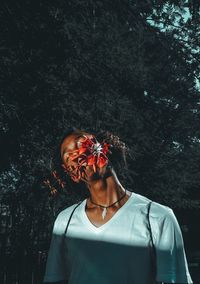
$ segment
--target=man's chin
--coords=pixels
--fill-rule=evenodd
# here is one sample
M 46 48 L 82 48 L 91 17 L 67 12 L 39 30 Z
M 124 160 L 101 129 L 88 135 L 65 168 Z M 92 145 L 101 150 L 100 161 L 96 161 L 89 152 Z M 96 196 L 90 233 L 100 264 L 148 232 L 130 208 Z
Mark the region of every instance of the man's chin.
M 84 173 L 85 173 L 84 177 L 88 182 L 97 180 L 106 178 L 112 175 L 112 174 L 111 170 L 105 167 L 103 168 L 97 168 L 96 172 L 94 172 L 93 168 L 86 169 Z
M 100 174 L 98 173 L 100 172 L 94 172 L 91 174 L 85 174 L 85 178 L 88 182 L 98 180 L 102 178 Z

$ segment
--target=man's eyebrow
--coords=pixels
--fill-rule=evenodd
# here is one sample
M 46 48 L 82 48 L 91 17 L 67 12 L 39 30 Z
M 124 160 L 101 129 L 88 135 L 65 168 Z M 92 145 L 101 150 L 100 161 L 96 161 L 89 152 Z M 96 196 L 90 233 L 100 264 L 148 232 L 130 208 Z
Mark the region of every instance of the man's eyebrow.
M 67 148 L 64 148 L 62 155 L 63 157 L 63 155 L 68 152 L 69 153 L 73 153 L 74 152 L 78 150 L 76 150 L 69 152 L 67 150 Z

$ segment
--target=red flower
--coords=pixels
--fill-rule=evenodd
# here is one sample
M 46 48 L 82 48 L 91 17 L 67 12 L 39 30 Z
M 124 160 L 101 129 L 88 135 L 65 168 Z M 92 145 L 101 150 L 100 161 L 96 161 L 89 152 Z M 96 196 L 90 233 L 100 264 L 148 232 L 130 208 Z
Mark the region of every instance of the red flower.
M 96 167 L 102 168 L 106 165 L 108 161 L 108 157 L 105 155 L 108 153 L 110 144 L 106 143 L 100 144 L 93 135 L 87 136 L 83 135 L 84 139 L 77 142 L 78 149 L 72 152 L 78 154 L 73 157 L 74 158 L 70 158 L 72 162 L 73 161 L 78 158 L 78 165 L 75 167 L 70 167 L 63 165 L 64 169 L 71 177 L 76 182 L 80 180 L 85 167 L 88 165 L 93 167 L 94 172 L 96 172 Z

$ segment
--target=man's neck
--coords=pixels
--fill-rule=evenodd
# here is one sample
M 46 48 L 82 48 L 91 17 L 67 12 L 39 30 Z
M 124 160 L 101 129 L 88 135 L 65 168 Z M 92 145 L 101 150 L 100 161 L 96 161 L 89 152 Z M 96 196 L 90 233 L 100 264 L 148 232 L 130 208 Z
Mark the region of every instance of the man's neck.
M 115 173 L 114 172 L 108 177 L 99 179 L 88 184 L 88 188 L 90 192 L 91 198 L 93 202 L 104 206 L 108 206 L 108 205 L 113 203 L 117 200 L 124 194 L 125 190 L 121 184 L 120 183 Z

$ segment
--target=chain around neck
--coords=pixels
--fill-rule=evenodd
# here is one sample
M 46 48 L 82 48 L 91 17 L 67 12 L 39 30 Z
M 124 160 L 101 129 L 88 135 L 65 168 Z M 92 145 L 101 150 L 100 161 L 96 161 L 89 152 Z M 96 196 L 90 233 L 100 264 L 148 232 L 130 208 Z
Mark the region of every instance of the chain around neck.
M 91 198 L 91 195 L 89 198 L 91 202 L 92 203 L 97 206 L 101 207 L 102 208 L 107 208 L 111 207 L 117 203 L 118 202 L 122 200 L 126 195 L 126 188 L 125 191 L 124 195 L 123 195 L 116 201 L 110 205 L 106 206 L 101 205 L 93 202 Z

